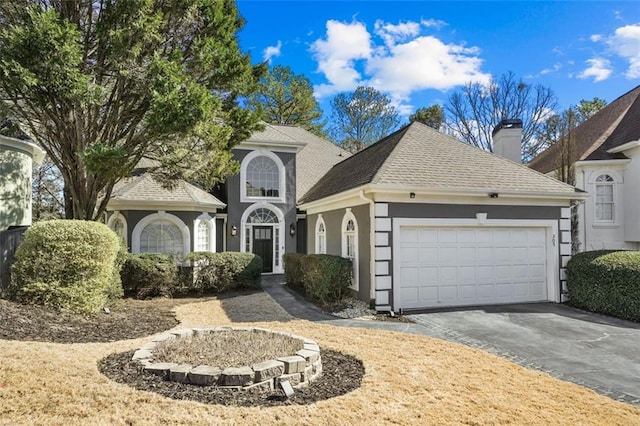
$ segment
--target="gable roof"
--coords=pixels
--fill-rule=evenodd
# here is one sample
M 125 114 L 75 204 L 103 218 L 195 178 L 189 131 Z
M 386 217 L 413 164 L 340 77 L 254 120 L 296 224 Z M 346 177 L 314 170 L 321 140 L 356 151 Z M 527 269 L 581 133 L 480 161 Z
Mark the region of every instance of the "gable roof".
M 611 153 L 607 151 L 631 141 L 636 141 L 640 139 L 640 85 L 621 96 L 578 126 L 575 131 L 577 161 L 625 159 L 624 155 L 620 153 Z M 542 173 L 548 173 L 556 169 L 559 146 L 556 144 L 547 149 L 532 160 L 527 166 Z
M 225 207 L 225 204 L 212 195 L 182 180 L 177 181 L 175 187 L 170 189 L 164 187 L 149 174 L 140 175 L 124 179 L 115 186 L 108 204 L 109 210 L 116 210 L 124 206 L 131 210 L 134 205 L 140 207 L 156 205 L 176 206 L 177 211 L 187 208 L 209 211 Z
M 576 192 L 574 188 L 557 180 L 534 171 L 522 165 L 461 142 L 456 139 L 415 121 L 333 167 L 300 201 L 306 203 L 314 201 L 368 184 L 384 186 L 394 186 L 415 189 L 457 192 L 461 191 L 478 192 L 503 192 L 529 194 L 533 193 L 542 194 L 567 195 L 568 198 Z

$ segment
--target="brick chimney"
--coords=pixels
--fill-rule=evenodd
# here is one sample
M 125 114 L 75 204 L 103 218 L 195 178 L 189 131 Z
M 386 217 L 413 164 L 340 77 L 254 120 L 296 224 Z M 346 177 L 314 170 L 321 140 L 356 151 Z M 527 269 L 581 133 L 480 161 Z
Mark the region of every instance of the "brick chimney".
M 493 130 L 492 134 L 494 146 L 494 153 L 515 162 L 520 163 L 522 162 L 521 154 L 522 134 L 522 120 L 518 119 L 503 119 Z

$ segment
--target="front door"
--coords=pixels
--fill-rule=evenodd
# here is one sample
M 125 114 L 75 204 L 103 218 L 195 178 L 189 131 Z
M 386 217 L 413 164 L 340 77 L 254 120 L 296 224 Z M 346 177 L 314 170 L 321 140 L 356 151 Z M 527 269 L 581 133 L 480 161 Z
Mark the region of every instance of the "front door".
M 269 226 L 254 226 L 252 231 L 253 235 L 253 253 L 261 257 L 263 261 L 263 272 L 273 272 L 273 228 Z

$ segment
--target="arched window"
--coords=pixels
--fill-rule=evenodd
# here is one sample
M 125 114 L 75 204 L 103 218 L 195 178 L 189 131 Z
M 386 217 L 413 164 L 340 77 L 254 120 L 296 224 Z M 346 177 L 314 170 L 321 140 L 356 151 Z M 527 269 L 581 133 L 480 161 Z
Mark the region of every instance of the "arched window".
M 267 208 L 257 208 L 249 215 L 247 219 L 247 223 L 256 224 L 275 224 L 280 223 L 275 213 Z
M 358 272 L 359 268 L 358 263 L 358 234 L 357 221 L 350 208 L 348 208 L 343 218 L 342 225 L 342 256 L 351 259 L 353 263 L 353 288 L 357 290 L 358 288 Z
M 194 227 L 195 236 L 194 247 L 194 251 L 206 251 L 215 252 L 215 222 L 209 214 L 204 213 L 195 220 Z
M 326 226 L 323 218 L 321 214 L 318 217 L 316 224 L 316 245 L 315 250 L 316 254 L 326 254 Z
M 179 217 L 162 211 L 145 217 L 136 224 L 131 235 L 132 244 L 131 249 L 132 253 L 162 253 L 172 255 L 176 255 L 182 261 L 187 255 L 191 248 L 191 234 L 190 230 Z
M 242 161 L 240 174 L 241 182 L 241 202 L 252 202 L 258 200 L 268 200 L 280 202 L 285 202 L 285 167 L 280 158 L 272 152 L 264 149 L 259 149 L 249 153 Z
M 121 213 L 116 211 L 109 219 L 107 223 L 110 229 L 112 229 L 125 243 L 126 246 L 127 242 L 127 225 L 126 220 Z
M 143 228 L 140 237 L 140 253 L 161 253 L 180 256 L 184 253 L 183 236 L 179 228 L 171 222 L 166 220 L 157 220 L 150 223 Z
M 614 214 L 614 180 L 610 175 L 604 174 L 596 177 L 595 220 L 599 222 L 613 222 L 615 217 Z

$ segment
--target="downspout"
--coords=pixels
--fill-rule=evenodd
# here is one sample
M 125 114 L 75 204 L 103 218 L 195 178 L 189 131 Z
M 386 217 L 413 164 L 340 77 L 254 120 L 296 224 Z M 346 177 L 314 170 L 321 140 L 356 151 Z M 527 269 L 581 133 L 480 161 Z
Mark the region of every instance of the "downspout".
M 370 299 L 375 300 L 375 290 L 376 292 L 375 283 L 375 215 L 375 205 L 374 201 L 366 196 L 363 188 L 358 194 L 359 198 L 360 198 L 369 204 L 369 211 L 370 219 L 369 224 L 370 230 L 369 234 L 370 261 L 369 265 L 370 269 Z

